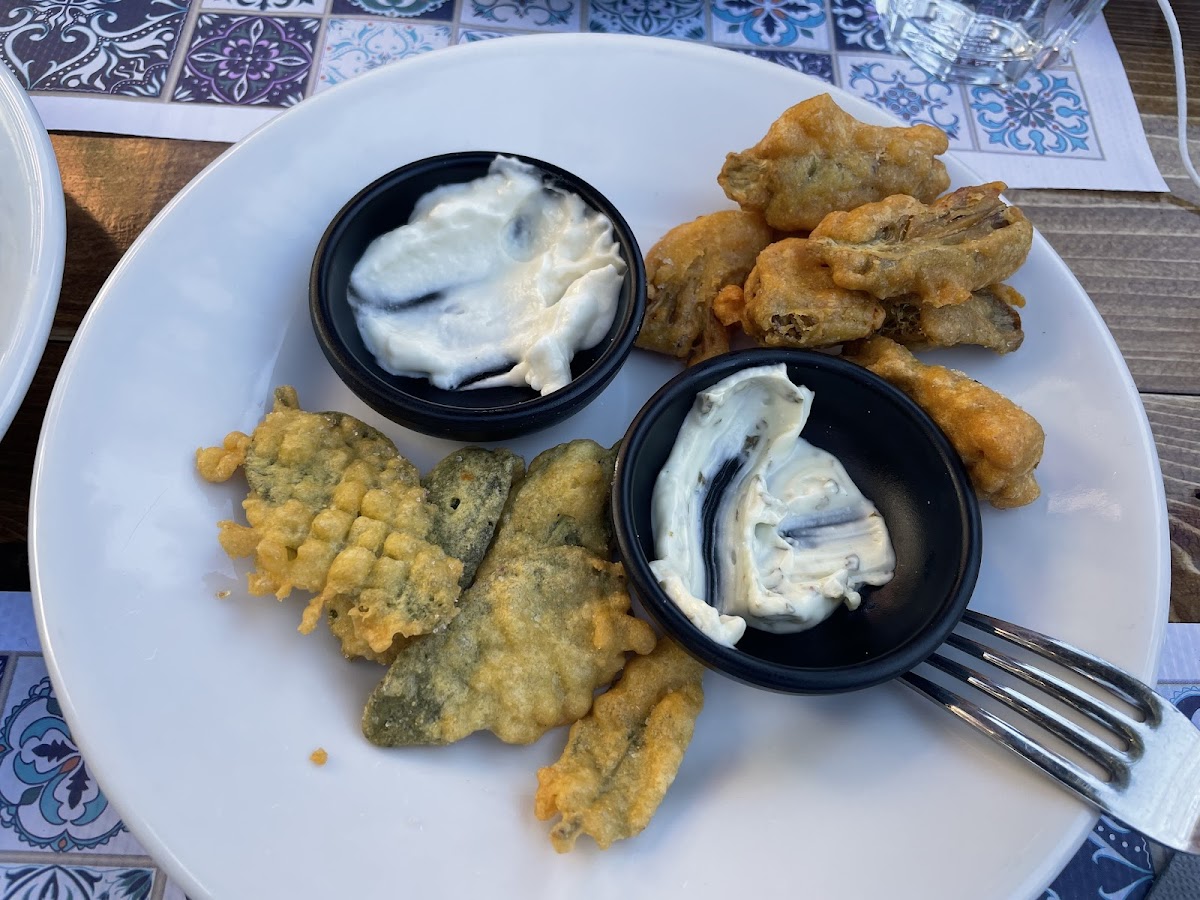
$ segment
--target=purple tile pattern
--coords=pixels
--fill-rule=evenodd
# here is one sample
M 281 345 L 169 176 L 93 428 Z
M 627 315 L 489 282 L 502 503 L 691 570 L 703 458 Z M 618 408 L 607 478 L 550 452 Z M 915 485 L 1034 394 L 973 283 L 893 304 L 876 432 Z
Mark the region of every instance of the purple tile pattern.
M 170 65 L 175 54 L 188 6 L 186 0 L 31 0 L 0 0 L 0 58 L 28 90 L 92 93 L 156 98 L 162 94 Z
M 251 105 L 290 106 L 304 98 L 321 20 L 305 17 L 246 16 L 212 13 L 199 16 L 174 95 L 175 101 Z

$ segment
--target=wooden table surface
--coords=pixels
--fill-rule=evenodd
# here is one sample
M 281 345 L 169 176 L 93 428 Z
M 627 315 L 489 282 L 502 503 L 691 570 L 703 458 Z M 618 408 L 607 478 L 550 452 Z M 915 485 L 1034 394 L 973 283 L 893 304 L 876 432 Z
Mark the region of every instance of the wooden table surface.
M 1079 278 L 1113 332 L 1141 392 L 1161 458 L 1170 517 L 1173 563 L 1171 608 L 1172 620 L 1200 622 L 1200 193 L 1186 178 L 1176 149 L 1175 94 L 1167 29 L 1154 0 L 1111 0 L 1105 14 L 1125 67 L 1157 162 L 1171 189 L 1171 194 L 1065 191 L 1017 191 L 1010 193 Z M 186 183 L 226 148 L 223 144 L 70 133 L 52 135 L 66 196 L 67 250 L 61 297 L 47 348 L 29 393 L 0 446 L 0 591 L 28 588 L 26 538 L 29 488 L 37 438 L 54 379 L 78 325 L 110 271 L 148 222 Z M 1183 0 L 1175 4 L 1187 48 L 1193 158 L 1200 152 L 1200 3 Z

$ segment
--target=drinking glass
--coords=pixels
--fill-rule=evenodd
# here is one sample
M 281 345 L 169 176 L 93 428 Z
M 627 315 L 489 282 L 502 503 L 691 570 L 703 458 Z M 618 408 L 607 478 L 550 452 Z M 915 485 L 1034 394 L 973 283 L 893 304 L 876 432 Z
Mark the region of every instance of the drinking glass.
M 982 84 L 1014 84 L 1031 70 L 1054 65 L 1101 10 L 1108 0 L 875 0 L 890 46 L 905 53 L 922 68 L 942 80 Z

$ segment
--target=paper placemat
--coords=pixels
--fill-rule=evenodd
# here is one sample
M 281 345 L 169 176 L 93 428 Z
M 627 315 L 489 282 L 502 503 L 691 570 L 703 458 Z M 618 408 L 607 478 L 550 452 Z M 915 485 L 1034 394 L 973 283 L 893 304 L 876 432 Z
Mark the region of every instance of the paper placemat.
M 865 98 L 910 123 L 925 122 L 945 129 L 959 158 L 1012 187 L 1167 191 L 1153 160 L 1121 61 L 1102 18 L 1087 30 L 1072 57 L 1053 69 L 1031 75 L 1012 90 L 947 84 L 931 78 L 905 58 L 889 54 L 874 9 L 867 0 L 674 0 L 307 0 L 0 0 L 0 57 L 31 92 L 47 128 L 235 142 L 282 110 L 364 71 L 454 44 L 514 35 L 580 31 L 649 35 L 702 43 L 758 56 L 820 78 Z
M 76 747 L 57 702 L 38 644 L 30 593 L 0 593 L 0 898 L 55 898 L 59 900 L 185 900 L 185 895 L 156 864 L 128 831 L 106 799 Z M 1148 840 L 1104 815 L 1041 900 L 1146 900 L 1156 874 Z M 1200 725 L 1200 625 L 1168 625 L 1160 666 L 1159 691 Z

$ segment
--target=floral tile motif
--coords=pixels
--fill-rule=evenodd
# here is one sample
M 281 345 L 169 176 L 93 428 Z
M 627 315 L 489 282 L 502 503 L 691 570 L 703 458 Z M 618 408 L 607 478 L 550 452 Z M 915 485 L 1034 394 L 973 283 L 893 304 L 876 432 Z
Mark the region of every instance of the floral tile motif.
M 451 32 L 448 25 L 401 22 L 371 21 L 360 19 L 335 19 L 328 22 L 316 89 L 320 91 L 367 71 L 408 57 L 450 45 Z
M 707 38 L 706 3 L 701 0 L 590 0 L 587 29 L 593 32 L 638 34 L 701 41 Z
M 1082 89 L 1075 73 L 1053 70 L 1031 73 L 1011 88 L 975 87 L 970 89 L 970 107 L 974 114 L 975 126 L 981 147 L 1041 156 L 1065 156 L 1091 158 L 1102 158 Z
M 144 851 L 127 831 L 100 789 L 70 735 L 41 657 L 22 657 L 17 660 L 7 702 L 0 724 L 0 850 L 40 850 L 55 854 L 104 848 L 108 852 L 144 855 Z
M 154 868 L 145 868 L 14 864 L 0 865 L 0 899 L 5 900 L 111 900 L 149 900 L 153 886 Z
M 303 99 L 307 80 L 312 67 L 314 49 L 321 21 L 317 18 L 248 16 L 221 14 L 201 14 L 197 21 L 193 38 L 173 97 L 175 101 L 247 105 L 291 106 Z
M 1101 817 L 1087 839 L 1040 900 L 1066 900 L 1089 897 L 1128 900 L 1144 900 L 1151 888 L 1154 876 L 1149 845 L 1146 838 L 1106 816 Z
M 871 0 L 831 0 L 831 10 L 836 47 L 840 50 L 859 50 L 881 52 L 889 52 L 882 22 Z
M 162 900 L 189 900 L 181 887 L 173 881 L 168 878 L 165 885 Z
M 1198 727 L 1200 727 L 1200 684 L 1160 684 L 1157 691 L 1165 698 L 1171 702 Z
M 830 38 L 824 3 L 819 0 L 712 0 L 713 39 L 721 43 L 758 48 L 782 48 L 830 49 Z
M 453 0 L 333 0 L 332 12 L 336 14 L 355 15 L 367 14 L 393 18 L 449 21 L 453 19 L 454 6 Z
M 953 146 L 964 148 L 970 147 L 969 115 L 966 110 L 960 88 L 937 80 L 907 60 L 897 57 L 856 56 L 842 54 L 838 56 L 839 76 L 843 87 L 898 117 L 910 125 L 922 123 L 936 126 L 947 133 Z
M 318 14 L 325 12 L 330 0 L 203 0 L 200 4 L 201 8 L 245 12 L 280 12 Z
M 462 25 L 476 25 L 487 28 L 499 25 L 528 30 L 567 31 L 578 31 L 580 26 L 580 0 L 462 0 L 461 21 Z
M 458 44 L 467 43 L 471 43 L 509 36 L 511 36 L 511 33 L 477 29 L 460 29 L 457 40 Z
M 832 58 L 829 54 L 789 51 L 758 50 L 738 50 L 736 52 L 782 65 L 830 83 L 834 82 Z
M 0 57 L 28 90 L 83 92 L 142 97 L 158 97 L 162 92 L 188 6 L 187 0 L 0 0 Z

